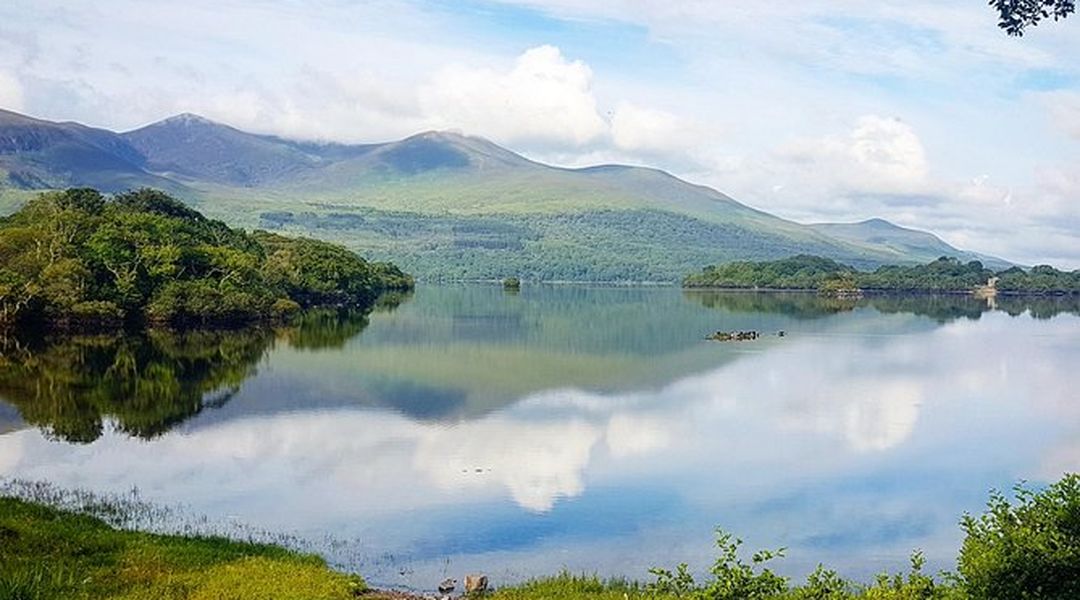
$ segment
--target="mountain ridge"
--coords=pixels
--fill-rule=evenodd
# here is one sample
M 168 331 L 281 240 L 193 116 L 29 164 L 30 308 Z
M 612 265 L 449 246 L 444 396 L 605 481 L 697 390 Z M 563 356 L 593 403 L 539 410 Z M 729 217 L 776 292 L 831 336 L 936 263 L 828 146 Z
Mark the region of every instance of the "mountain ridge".
M 910 253 L 917 249 L 923 252 L 936 253 L 940 256 L 954 256 L 966 261 L 975 260 L 997 267 L 1007 267 L 1014 264 L 996 257 L 976 252 L 961 250 L 946 242 L 933 233 L 899 225 L 878 217 L 874 217 L 860 221 L 848 223 L 844 222 L 810 223 L 808 226 L 836 238 L 856 243 L 871 243 L 891 248 L 903 253 Z
M 888 263 L 916 263 L 946 255 L 964 258 L 982 256 L 954 248 L 932 234 L 899 227 L 874 236 L 871 225 L 795 223 L 742 203 L 714 188 L 688 182 L 657 168 L 613 164 L 568 168 L 537 162 L 484 138 L 451 131 L 424 131 L 399 140 L 367 144 L 303 141 L 252 133 L 191 113 L 183 113 L 121 133 L 0 111 L 0 185 L 27 190 L 86 185 L 112 192 L 143 186 L 164 188 L 233 225 L 277 229 L 333 239 L 376 258 L 397 260 L 424 279 L 498 278 L 512 274 L 537 279 L 677 280 L 704 265 L 738 259 L 768 259 L 809 252 L 865 267 Z M 1008 262 L 985 256 L 999 266 Z

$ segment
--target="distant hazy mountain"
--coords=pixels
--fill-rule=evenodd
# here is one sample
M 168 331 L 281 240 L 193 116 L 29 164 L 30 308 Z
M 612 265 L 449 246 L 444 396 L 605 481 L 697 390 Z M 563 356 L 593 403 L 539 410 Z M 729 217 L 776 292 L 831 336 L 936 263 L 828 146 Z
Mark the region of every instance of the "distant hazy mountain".
M 144 159 L 140 152 L 115 133 L 74 123 L 59 123 L 30 118 L 10 111 L 0 110 L 0 181 L 17 188 L 30 189 L 60 188 L 74 185 L 91 186 L 110 192 L 145 186 L 156 187 L 176 192 L 184 187 L 171 180 L 151 173 L 143 168 Z
M 749 207 L 711 188 L 692 184 L 656 169 L 614 165 L 569 170 L 538 163 L 481 138 L 446 132 L 426 132 L 393 142 L 357 145 L 312 143 L 249 133 L 187 113 L 121 134 L 70 123 L 56 123 L 0 111 L 0 180 L 17 189 L 41 189 L 87 184 L 110 192 L 143 185 L 168 189 L 199 205 L 200 210 L 239 226 L 286 230 L 336 240 L 378 259 L 388 258 L 426 279 L 488 279 L 514 275 L 528 279 L 583 281 L 673 281 L 706 265 L 737 259 L 773 259 L 800 253 L 819 254 L 861 267 L 900 262 L 920 262 L 943 256 L 974 257 L 927 233 L 900 228 L 879 219 L 858 224 L 801 225 Z
M 174 177 L 234 186 L 255 187 L 287 179 L 337 161 L 365 153 L 369 147 L 334 144 L 307 144 L 274 137 L 247 133 L 192 114 L 185 113 L 120 135 L 140 154 L 148 170 Z
M 977 260 L 992 268 L 1008 268 L 1014 264 L 997 257 L 958 249 L 931 233 L 899 226 L 880 218 L 876 218 L 854 223 L 812 223 L 810 227 L 832 237 L 855 244 L 872 246 L 894 250 L 898 256 L 923 262 L 928 262 L 943 256 L 954 256 L 966 261 Z

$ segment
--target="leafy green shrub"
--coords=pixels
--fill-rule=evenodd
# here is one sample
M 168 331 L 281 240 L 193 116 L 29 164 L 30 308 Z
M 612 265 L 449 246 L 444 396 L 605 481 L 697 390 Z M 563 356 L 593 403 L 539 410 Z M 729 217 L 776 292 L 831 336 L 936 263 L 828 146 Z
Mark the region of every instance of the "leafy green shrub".
M 271 311 L 274 317 L 280 319 L 289 317 L 298 313 L 302 310 L 302 308 L 299 303 L 287 298 L 278 298 L 271 306 Z
M 72 318 L 78 320 L 112 324 L 120 323 L 123 317 L 122 310 L 114 303 L 109 301 L 91 300 L 79 302 L 71 306 L 70 311 Z
M 770 561 L 783 556 L 784 549 L 758 551 L 752 555 L 751 564 L 744 563 L 738 556 L 738 551 L 743 542 L 725 531 L 717 529 L 715 542 L 719 555 L 710 570 L 712 578 L 702 586 L 698 587 L 686 564 L 679 564 L 674 572 L 664 569 L 650 569 L 656 580 L 648 587 L 652 593 L 705 600 L 762 600 L 776 597 L 788 590 L 787 579 L 761 566 Z
M 846 600 L 854 597 L 851 590 L 852 586 L 849 582 L 840 577 L 835 571 L 827 569 L 821 564 L 807 577 L 807 581 L 804 585 L 792 590 L 788 597 L 792 600 Z
M 1080 475 L 1070 474 L 1038 493 L 1022 484 L 1015 487 L 1015 505 L 1000 493 L 992 494 L 985 513 L 977 518 L 967 514 L 961 521 L 966 535 L 959 557 L 958 568 L 970 597 L 974 599 L 1080 599 Z
M 868 600 L 946 600 L 963 598 L 962 593 L 954 586 L 940 584 L 922 571 L 925 564 L 925 558 L 919 550 L 911 555 L 911 568 L 906 578 L 903 574 L 890 575 L 886 573 L 879 575 L 874 583 L 865 590 L 862 596 Z

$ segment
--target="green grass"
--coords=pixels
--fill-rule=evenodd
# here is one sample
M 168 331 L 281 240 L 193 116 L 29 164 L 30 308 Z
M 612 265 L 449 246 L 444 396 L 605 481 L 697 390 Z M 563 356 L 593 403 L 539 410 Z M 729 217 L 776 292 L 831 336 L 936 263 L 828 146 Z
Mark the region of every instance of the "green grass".
M 661 598 L 674 596 L 651 594 L 640 584 L 623 580 L 603 580 L 594 575 L 577 575 L 565 572 L 556 576 L 531 580 L 522 584 L 497 590 L 487 597 L 493 600 L 519 600 L 548 599 L 553 600 L 577 598 L 589 598 L 597 600 L 621 600 L 637 598 Z
M 695 577 L 684 563 L 672 569 L 650 568 L 654 580 L 646 584 L 564 573 L 485 593 L 483 598 L 515 600 L 586 598 L 608 600 L 688 598 L 696 600 L 997 600 L 1003 598 L 1070 600 L 1080 596 L 1080 475 L 1067 474 L 1058 482 L 1038 490 L 1018 484 L 1012 500 L 994 491 L 982 516 L 964 515 L 960 525 L 967 534 L 957 561 L 957 573 L 925 574 L 922 552 L 914 551 L 907 574 L 882 573 L 868 585 L 847 580 L 821 565 L 797 586 L 771 570 L 771 562 L 784 557 L 784 550 L 759 550 L 746 563 L 741 540 L 717 528 L 716 558 L 706 578 Z M 218 537 L 168 536 L 119 530 L 84 512 L 70 512 L 11 497 L 0 497 L 0 600 L 74 599 L 313 600 L 363 597 L 401 600 L 410 596 L 369 590 L 361 577 L 332 571 L 321 558 L 271 545 L 237 542 Z M 60 498 L 94 500 L 91 494 L 58 491 L 46 484 L 25 484 L 22 490 L 44 500 Z M 103 500 L 106 515 L 131 509 L 130 503 Z
M 0 600 L 79 599 L 141 600 L 332 600 L 362 597 L 372 600 L 403 597 L 369 589 L 361 577 L 332 571 L 321 558 L 272 545 L 232 541 L 221 537 L 186 537 L 119 530 L 94 517 L 13 498 L 0 498 Z M 496 590 L 483 596 L 492 600 L 515 600 L 588 598 L 599 600 L 628 600 L 638 598 L 728 598 L 711 587 L 645 584 L 620 579 L 604 580 L 594 575 L 563 573 Z M 861 586 L 842 580 L 834 574 L 820 570 L 803 585 L 749 598 L 788 600 L 960 598 L 955 587 L 936 583 L 919 573 L 917 566 L 909 576 L 883 576 L 870 586 Z M 727 582 L 740 580 L 744 583 L 763 576 L 749 571 L 735 578 L 729 574 Z M 741 563 L 730 561 L 726 565 L 738 568 Z
M 94 517 L 64 511 L 12 498 L 0 498 L 0 600 L 75 599 L 263 599 L 332 600 L 352 598 L 367 588 L 360 577 L 332 571 L 321 558 L 270 545 L 235 542 L 223 538 L 167 536 L 119 530 Z

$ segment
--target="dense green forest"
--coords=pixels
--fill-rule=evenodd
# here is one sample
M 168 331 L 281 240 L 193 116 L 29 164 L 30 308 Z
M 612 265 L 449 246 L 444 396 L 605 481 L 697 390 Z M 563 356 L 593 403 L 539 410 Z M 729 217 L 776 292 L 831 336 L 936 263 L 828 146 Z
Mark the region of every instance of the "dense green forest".
M 500 280 L 514 276 L 526 281 L 629 282 L 677 282 L 682 275 L 708 261 L 723 262 L 739 259 L 774 260 L 797 253 L 816 254 L 836 253 L 824 236 L 794 237 L 737 222 L 717 223 L 678 213 L 653 209 L 584 209 L 566 213 L 520 212 L 472 215 L 384 210 L 312 203 L 312 211 L 263 211 L 250 226 L 290 234 L 312 233 L 318 237 L 340 243 L 366 256 L 389 257 L 411 274 L 425 281 Z M 845 263 L 868 269 L 900 257 L 853 249 L 840 255 Z
M 829 259 L 808 255 L 800 255 L 789 258 L 763 262 L 739 261 L 708 267 L 685 278 L 683 284 L 687 288 L 810 290 L 832 291 L 850 289 L 869 291 L 953 292 L 972 291 L 991 282 L 998 292 L 1030 294 L 1080 294 L 1080 270 L 1069 272 L 1042 265 L 1026 270 L 1016 267 L 998 272 L 988 269 L 979 261 L 963 262 L 955 258 L 943 257 L 927 264 L 912 266 L 890 265 L 882 266 L 873 271 L 863 271 Z
M 312 239 L 291 238 L 262 231 L 247 233 L 206 217 L 163 192 L 146 189 L 106 197 L 93 189 L 78 188 L 41 194 L 16 213 L 0 220 L 0 327 L 38 318 L 58 326 L 113 325 L 135 321 L 176 325 L 217 325 L 280 318 L 314 306 L 369 307 L 381 292 L 412 288 L 412 279 L 392 264 L 369 262 L 341 246 Z

